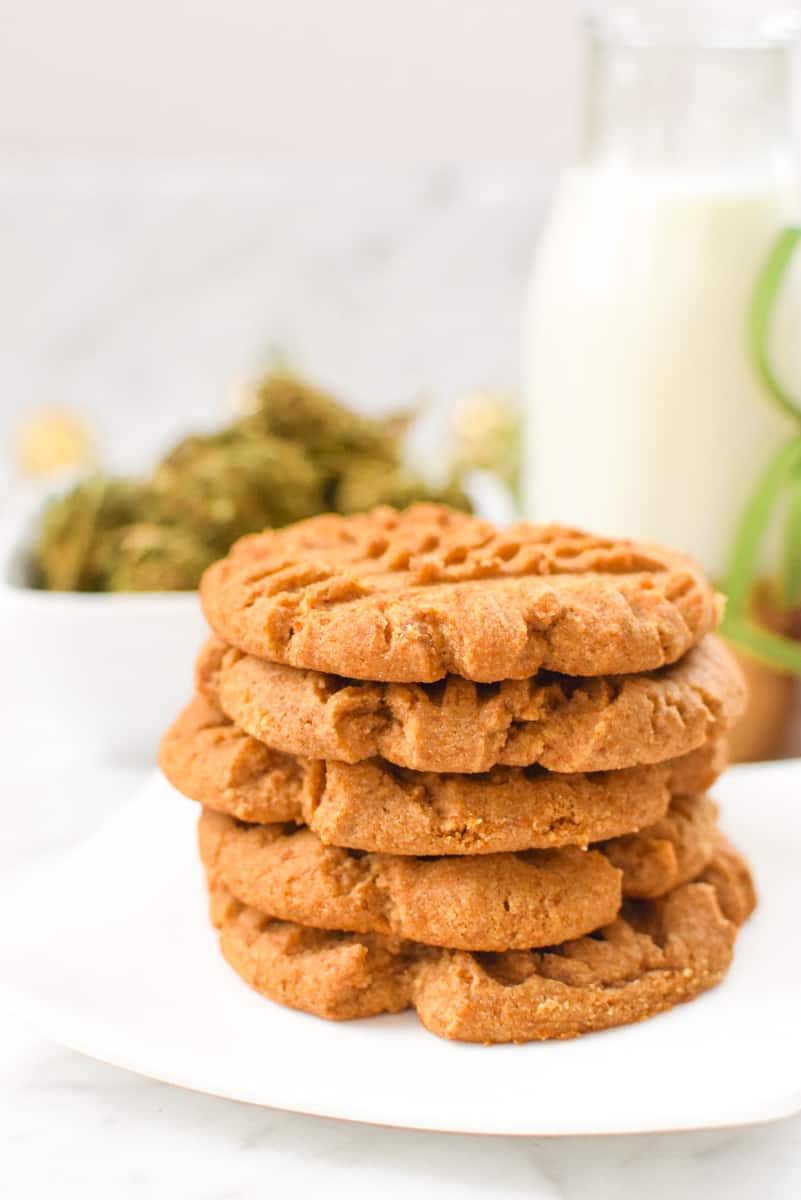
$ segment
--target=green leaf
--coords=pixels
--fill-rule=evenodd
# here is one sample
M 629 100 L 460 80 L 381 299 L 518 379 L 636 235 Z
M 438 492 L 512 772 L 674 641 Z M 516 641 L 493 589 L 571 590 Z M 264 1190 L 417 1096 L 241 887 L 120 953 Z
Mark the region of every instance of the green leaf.
M 801 407 L 787 394 L 774 373 L 768 358 L 768 340 L 773 309 L 788 267 L 801 236 L 801 227 L 789 226 L 780 233 L 757 279 L 749 310 L 748 323 L 749 343 L 753 362 L 759 378 L 768 393 L 780 409 L 801 425 Z
M 793 480 L 801 476 L 801 435 L 786 443 L 774 457 L 762 477 L 743 514 L 736 538 L 724 588 L 728 597 L 728 611 L 732 617 L 741 618 L 747 611 L 759 567 L 759 552 L 763 537 L 779 498 Z
M 720 631 L 735 645 L 777 669 L 801 675 L 801 643 L 763 628 L 752 619 L 749 611 L 760 565 L 759 554 L 764 536 L 780 500 L 786 495 L 788 503 L 783 546 L 782 599 L 787 608 L 801 604 L 801 436 L 796 435 L 781 448 L 768 465 L 743 513 L 735 541 L 725 584 L 729 604 Z M 792 257 L 801 238 L 801 227 L 788 227 L 779 235 L 757 280 L 748 314 L 749 347 L 756 372 L 766 391 L 778 408 L 801 428 L 801 408 L 785 391 L 772 369 L 768 354 L 768 341 L 773 310 Z
M 753 623 L 727 615 L 724 619 L 720 631 L 729 642 L 778 670 L 801 675 L 801 643 L 779 634 L 773 633 Z
M 783 605 L 787 608 L 795 608 L 801 604 L 801 474 L 797 474 L 788 484 L 787 510 L 783 535 L 783 551 L 782 590 L 781 597 Z

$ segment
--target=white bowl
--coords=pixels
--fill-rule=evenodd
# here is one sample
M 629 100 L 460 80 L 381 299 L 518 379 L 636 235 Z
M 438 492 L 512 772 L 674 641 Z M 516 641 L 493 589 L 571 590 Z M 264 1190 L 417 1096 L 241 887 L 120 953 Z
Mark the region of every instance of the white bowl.
M 99 757 L 140 762 L 153 761 L 161 734 L 191 695 L 194 661 L 201 642 L 208 633 L 195 592 L 118 594 L 50 592 L 32 588 L 27 584 L 29 555 L 42 498 L 28 498 L 5 510 L 0 525 L 0 623 L 5 671 L 14 679 L 14 693 L 26 707 L 26 723 L 36 724 L 44 754 L 66 743 L 74 750 Z
M 0 525 L 0 639 L 3 643 L 3 665 L 12 675 L 19 702 L 29 706 L 25 723 L 35 725 L 44 747 L 64 746 L 97 757 L 136 762 L 153 761 L 161 734 L 192 694 L 194 662 L 199 646 L 208 634 L 196 593 L 78 593 L 46 591 L 30 587 L 30 554 L 43 504 L 42 494 L 37 491 L 4 508 Z M 474 471 L 468 489 L 478 514 L 503 525 L 515 518 L 514 504 L 507 490 L 493 476 Z

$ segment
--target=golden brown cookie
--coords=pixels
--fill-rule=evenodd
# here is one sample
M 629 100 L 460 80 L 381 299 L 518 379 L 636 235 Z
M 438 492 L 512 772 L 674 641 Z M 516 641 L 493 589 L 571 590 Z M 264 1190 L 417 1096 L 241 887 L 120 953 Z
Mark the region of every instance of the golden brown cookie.
M 369 680 L 432 682 L 450 673 L 482 682 L 528 677 L 543 668 L 575 676 L 651 671 L 678 659 L 716 625 L 719 601 L 693 560 L 658 546 L 601 538 L 562 527 L 519 524 L 503 530 L 443 506 L 423 504 L 400 512 L 385 507 L 360 516 L 325 515 L 240 540 L 225 558 L 208 569 L 201 584 L 201 600 L 209 623 L 222 639 L 248 653 L 288 665 Z
M 729 965 L 737 928 L 753 908 L 754 896 L 749 870 L 737 853 L 722 840 L 704 881 L 684 884 L 659 900 L 628 900 L 618 919 L 595 934 L 541 951 L 476 954 L 421 946 L 376 935 L 329 932 L 275 920 L 234 900 L 218 881 L 212 889 L 212 917 L 220 932 L 221 949 L 228 962 L 251 986 L 274 1001 L 336 1021 L 415 1007 L 425 1027 L 444 1038 L 487 1043 L 571 1038 L 583 1033 L 637 1022 L 690 999 L 721 981 Z M 720 887 L 727 893 L 728 920 L 722 905 Z
M 297 827 L 246 825 L 206 808 L 199 822 L 200 855 L 212 881 L 219 880 L 238 900 L 280 918 L 320 928 L 389 935 L 440 946 L 488 950 L 551 945 L 606 924 L 616 916 L 621 904 L 621 873 L 600 853 L 573 848 L 468 857 L 419 858 L 356 852 L 324 845 L 312 831 Z
M 160 767 L 170 783 L 188 797 L 244 821 L 268 823 L 302 819 L 302 801 L 306 789 L 307 769 L 303 761 L 269 747 L 238 729 L 217 706 L 202 696 L 196 696 L 171 725 L 162 739 L 158 757 Z
M 220 882 L 210 886 L 212 921 L 220 932 L 221 951 L 233 969 L 258 991 L 281 1004 L 333 1020 L 344 1020 L 398 1011 L 409 1007 L 412 982 L 421 951 L 417 944 L 370 934 L 339 933 L 274 919 L 233 899 Z
M 698 877 L 698 881 L 712 885 L 715 889 L 722 912 L 728 920 L 736 925 L 742 924 L 756 907 L 757 895 L 752 876 L 747 864 L 733 845 L 725 837 L 720 836 L 715 850 L 710 860 Z
M 701 793 L 710 786 L 724 765 L 725 749 L 720 739 L 683 758 L 652 766 L 589 774 L 552 774 L 540 768 L 497 767 L 481 775 L 442 775 L 406 771 L 377 759 L 355 764 L 299 760 L 272 750 L 235 727 L 205 697 L 197 696 L 172 725 L 162 741 L 159 758 L 166 777 L 179 791 L 206 806 L 250 823 L 304 822 L 326 843 L 362 850 L 415 855 L 481 854 L 576 845 L 617 837 L 653 824 L 666 813 L 672 793 Z
M 730 651 L 716 636 L 708 636 L 677 664 L 649 674 L 582 679 L 548 675 L 481 686 L 453 675 L 436 685 L 356 683 L 328 675 L 275 665 L 241 653 L 213 639 L 202 648 L 196 670 L 197 689 L 222 708 L 239 727 L 277 749 L 303 757 L 354 762 L 377 756 L 417 771 L 482 772 L 497 764 L 521 766 L 537 763 L 557 772 L 610 770 L 656 762 L 684 755 L 731 726 L 744 709 L 745 691 L 741 673 Z
M 719 839 L 717 824 L 718 807 L 709 797 L 701 795 L 673 796 L 668 812 L 654 824 L 638 832 L 607 841 L 597 846 L 623 874 L 623 885 L 626 896 L 642 898 L 655 898 L 698 876 L 711 860 Z
M 604 917 L 592 924 L 594 912 L 620 903 L 621 890 L 627 897 L 654 898 L 697 876 L 708 866 L 719 840 L 716 805 L 705 797 L 675 797 L 665 817 L 639 833 L 601 843 L 588 853 L 572 848 L 470 857 L 421 857 L 355 852 L 323 844 L 311 830 L 277 825 L 247 825 L 206 808 L 198 824 L 201 856 L 211 879 L 219 879 L 237 899 L 274 916 L 321 928 L 380 933 L 453 948 L 484 949 L 527 948 L 562 940 L 553 933 L 567 924 L 588 931 L 604 923 Z M 616 870 L 610 871 L 600 859 L 602 854 Z

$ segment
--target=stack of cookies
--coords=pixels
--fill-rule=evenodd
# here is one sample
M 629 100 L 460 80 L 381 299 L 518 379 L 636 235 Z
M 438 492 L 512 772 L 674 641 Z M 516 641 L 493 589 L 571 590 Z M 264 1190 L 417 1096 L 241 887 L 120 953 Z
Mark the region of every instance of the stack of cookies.
M 718 984 L 729 966 L 737 929 L 755 904 L 748 868 L 717 828 L 717 809 L 706 793 L 726 763 L 725 733 L 742 711 L 745 690 L 733 658 L 713 633 L 720 601 L 691 559 L 659 547 L 596 537 L 565 528 L 521 525 L 503 530 L 438 505 L 349 517 L 324 516 L 243 539 L 203 577 L 202 602 L 214 635 L 199 655 L 195 697 L 164 737 L 160 763 L 171 784 L 201 805 L 200 850 L 223 954 L 235 971 L 271 1000 L 335 1020 L 415 1008 L 426 1028 L 446 1038 L 485 1042 L 562 1038 L 643 1019 Z

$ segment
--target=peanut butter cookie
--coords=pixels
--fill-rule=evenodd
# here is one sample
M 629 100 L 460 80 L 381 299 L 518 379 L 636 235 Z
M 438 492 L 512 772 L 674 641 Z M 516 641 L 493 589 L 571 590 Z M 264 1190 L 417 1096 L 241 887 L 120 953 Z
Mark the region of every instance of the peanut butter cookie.
M 567 926 L 589 932 L 617 912 L 622 894 L 655 898 L 698 875 L 709 864 L 718 841 L 715 805 L 704 797 L 676 797 L 664 818 L 639 833 L 602 843 L 586 853 L 574 848 L 468 857 L 418 857 L 356 852 L 324 845 L 311 830 L 277 825 L 248 825 L 206 809 L 199 822 L 200 854 L 210 878 L 218 878 L 238 900 L 274 916 L 321 928 L 380 933 L 438 945 L 475 950 L 527 948 L 563 940 L 553 934 Z M 607 917 L 594 918 L 605 907 Z
M 206 808 L 199 822 L 200 855 L 210 877 L 219 880 L 238 900 L 280 918 L 320 928 L 389 935 L 435 945 L 475 950 L 493 950 L 549 945 L 582 935 L 614 919 L 621 905 L 621 873 L 600 853 L 573 848 L 468 857 L 421 858 L 356 852 L 324 845 L 310 829 L 282 826 L 246 825 Z
M 345 1020 L 415 1007 L 425 1027 L 444 1038 L 485 1043 L 561 1039 L 642 1020 L 689 1000 L 720 982 L 730 963 L 738 925 L 748 917 L 756 899 L 747 866 L 721 837 L 711 863 L 699 881 L 683 884 L 659 900 L 627 900 L 619 917 L 592 935 L 543 950 L 482 954 L 428 947 L 379 935 L 327 932 L 272 918 L 233 899 L 218 879 L 212 886 L 212 918 L 219 929 L 222 953 L 234 970 L 254 988 L 274 1001 L 333 1020 Z
M 452 673 L 481 683 L 531 676 L 542 668 L 573 675 L 597 675 L 649 671 L 676 661 L 717 624 L 719 600 L 692 559 L 661 547 L 598 537 L 557 526 L 516 525 L 504 530 L 442 506 L 421 504 L 401 512 L 384 507 L 352 518 L 330 514 L 241 539 L 225 558 L 208 568 L 201 585 L 201 600 L 209 623 L 223 640 L 250 654 L 284 664 L 358 679 L 430 683 Z
M 355 762 L 376 756 L 417 771 L 480 772 L 499 764 L 522 766 L 537 763 L 559 773 L 610 770 L 656 762 L 684 755 L 730 727 L 744 711 L 745 691 L 741 673 L 729 649 L 716 636 L 708 636 L 675 665 L 647 674 L 580 679 L 543 673 L 528 679 L 481 686 L 453 675 L 437 685 L 358 683 L 318 672 L 296 670 L 245 655 L 213 639 L 201 650 L 196 669 L 197 689 L 220 706 L 239 727 L 277 749 L 309 758 Z
M 684 757 L 658 765 L 587 774 L 554 774 L 539 768 L 498 767 L 479 775 L 445 775 L 407 771 L 377 759 L 354 764 L 301 760 L 271 749 L 238 729 L 206 698 L 197 696 L 164 736 L 159 759 L 165 775 L 178 790 L 207 807 L 250 823 L 305 822 L 325 843 L 362 850 L 411 855 L 480 854 L 586 844 L 612 838 L 650 826 L 666 813 L 672 793 L 703 793 L 713 782 L 725 764 L 725 747 L 721 738 Z
M 654 824 L 636 833 L 612 839 L 597 846 L 622 873 L 625 895 L 640 898 L 655 898 L 698 876 L 710 862 L 719 840 L 717 825 L 718 806 L 708 797 L 701 795 L 681 795 L 673 797 L 668 812 Z

